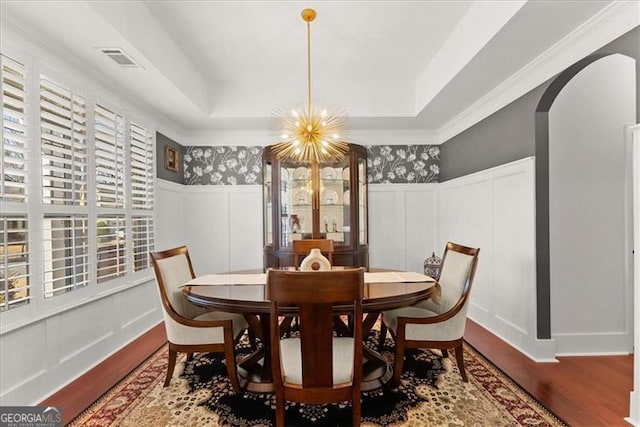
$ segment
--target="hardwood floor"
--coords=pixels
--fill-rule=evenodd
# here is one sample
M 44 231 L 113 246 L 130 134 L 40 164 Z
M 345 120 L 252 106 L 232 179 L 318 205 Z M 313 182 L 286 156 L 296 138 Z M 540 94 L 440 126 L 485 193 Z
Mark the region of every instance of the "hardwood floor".
M 630 426 L 623 419 L 629 415 L 629 400 L 633 376 L 633 356 L 583 357 L 559 357 L 559 363 L 536 363 L 473 322 L 468 320 L 465 339 L 469 343 L 545 406 L 572 426 Z M 40 405 L 63 407 L 63 423 L 68 423 L 148 357 L 166 341 L 163 324 L 159 324 L 130 344 L 107 359 L 84 375 L 44 401 Z
M 150 356 L 167 341 L 164 324 L 160 323 L 132 342 L 103 361 L 85 374 L 40 403 L 43 406 L 61 406 L 63 414 L 63 425 L 67 424 L 88 407 Z
M 623 419 L 629 415 L 630 392 L 633 386 L 633 356 L 565 357 L 558 357 L 559 363 L 536 363 L 469 319 L 464 339 L 547 408 L 572 426 L 630 426 Z

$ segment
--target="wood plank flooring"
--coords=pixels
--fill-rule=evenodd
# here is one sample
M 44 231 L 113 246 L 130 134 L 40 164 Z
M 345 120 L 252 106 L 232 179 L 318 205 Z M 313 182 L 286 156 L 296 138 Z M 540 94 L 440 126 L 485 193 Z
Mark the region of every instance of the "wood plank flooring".
M 623 419 L 629 415 L 630 392 L 633 386 L 633 356 L 558 357 L 559 363 L 536 363 L 475 323 L 469 320 L 466 327 L 465 340 L 551 411 L 573 426 L 630 426 Z
M 573 426 L 628 426 L 624 419 L 629 413 L 629 398 L 632 387 L 633 367 L 633 356 L 583 357 L 560 357 L 558 363 L 536 363 L 472 321 L 468 321 L 464 339 L 554 413 Z M 63 406 L 63 423 L 67 424 L 167 341 L 163 324 L 159 324 L 124 348 L 114 354 L 87 373 L 42 402 L 41 405 Z

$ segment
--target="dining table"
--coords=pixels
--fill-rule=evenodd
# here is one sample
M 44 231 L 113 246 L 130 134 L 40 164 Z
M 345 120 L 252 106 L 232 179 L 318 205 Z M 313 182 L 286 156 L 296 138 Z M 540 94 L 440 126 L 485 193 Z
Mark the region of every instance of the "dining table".
M 261 345 L 238 363 L 239 382 L 245 390 L 253 392 L 270 392 L 274 389 L 271 368 L 270 343 L 270 305 L 267 289 L 267 272 L 249 270 L 237 273 L 208 274 L 197 277 L 183 285 L 183 296 L 194 305 L 216 310 L 244 314 L 256 336 L 260 339 Z M 421 273 L 371 268 L 364 273 L 364 289 L 362 305 L 365 315 L 363 320 L 363 336 L 367 336 L 375 324 L 381 312 L 388 310 L 409 306 L 430 298 L 437 300 L 440 288 L 436 280 Z M 392 370 L 385 358 L 380 353 L 364 344 L 363 379 L 361 388 L 365 391 L 379 388 L 391 379 Z M 286 317 L 297 316 L 295 308 L 283 307 L 279 315 Z M 348 325 L 337 322 L 333 322 L 338 324 L 338 334 L 349 334 Z M 337 317 L 346 307 L 334 306 Z M 349 267 L 333 267 L 334 270 Z

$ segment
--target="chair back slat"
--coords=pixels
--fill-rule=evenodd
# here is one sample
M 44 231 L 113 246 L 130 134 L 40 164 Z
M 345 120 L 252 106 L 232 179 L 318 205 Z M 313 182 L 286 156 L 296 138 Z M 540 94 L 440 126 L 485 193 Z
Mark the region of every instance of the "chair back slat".
M 333 351 L 332 341 L 333 337 L 333 329 L 327 326 L 332 325 L 333 313 L 332 304 L 302 304 L 299 309 L 302 364 L 302 372 L 303 388 L 322 387 L 331 387 L 333 383 L 333 364 L 331 355 Z M 317 327 L 322 324 L 326 327 Z

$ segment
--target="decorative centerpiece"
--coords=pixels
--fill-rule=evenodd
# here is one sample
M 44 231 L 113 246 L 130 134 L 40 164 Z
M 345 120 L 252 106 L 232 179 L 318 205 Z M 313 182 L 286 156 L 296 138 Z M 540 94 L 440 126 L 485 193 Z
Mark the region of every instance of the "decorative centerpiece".
M 439 278 L 441 263 L 441 258 L 436 255 L 435 252 L 432 252 L 432 255 L 424 261 L 424 274 L 431 277 L 435 279 Z
M 302 261 L 300 265 L 300 271 L 327 271 L 331 270 L 331 264 L 327 258 L 323 255 L 318 248 L 313 248 L 310 252 Z

